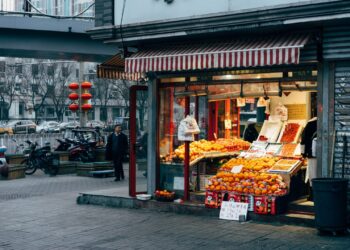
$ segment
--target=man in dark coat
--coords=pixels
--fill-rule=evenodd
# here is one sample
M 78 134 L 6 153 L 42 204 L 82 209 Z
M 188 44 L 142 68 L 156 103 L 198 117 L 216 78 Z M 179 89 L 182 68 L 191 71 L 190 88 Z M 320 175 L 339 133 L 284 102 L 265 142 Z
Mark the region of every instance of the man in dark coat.
M 123 164 L 122 166 L 124 156 L 127 152 L 128 146 L 128 139 L 126 135 L 122 133 L 122 128 L 120 124 L 116 124 L 114 128 L 114 132 L 108 136 L 106 148 L 106 160 L 112 160 L 114 165 L 115 175 L 115 181 L 120 181 L 120 179 L 124 179 L 125 178 L 123 168 Z

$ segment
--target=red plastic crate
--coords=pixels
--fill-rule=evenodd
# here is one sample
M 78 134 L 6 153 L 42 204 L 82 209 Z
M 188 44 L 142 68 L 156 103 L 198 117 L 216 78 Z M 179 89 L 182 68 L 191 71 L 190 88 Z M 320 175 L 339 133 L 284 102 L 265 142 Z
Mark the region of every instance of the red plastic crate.
M 206 191 L 205 204 L 206 207 L 211 208 L 219 208 L 221 205 L 222 197 L 222 193 L 220 192 L 210 191 Z

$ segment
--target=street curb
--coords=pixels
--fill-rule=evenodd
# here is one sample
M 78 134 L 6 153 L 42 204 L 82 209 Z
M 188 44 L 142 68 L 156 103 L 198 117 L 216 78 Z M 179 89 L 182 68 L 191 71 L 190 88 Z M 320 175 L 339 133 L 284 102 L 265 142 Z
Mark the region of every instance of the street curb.
M 170 202 L 161 202 L 153 200 L 145 201 L 137 200 L 136 198 L 111 196 L 89 194 L 81 193 L 77 198 L 77 204 L 82 205 L 95 205 L 118 208 L 137 209 L 145 209 L 156 212 L 170 212 L 179 214 L 183 214 L 199 216 L 214 217 L 219 218 L 219 209 L 206 208 L 203 204 L 181 204 Z M 311 215 L 307 218 L 304 216 L 296 214 L 292 214 L 270 215 L 259 215 L 252 212 L 248 212 L 248 220 L 251 220 L 255 222 L 285 224 L 302 226 L 307 227 L 314 227 L 314 219 Z

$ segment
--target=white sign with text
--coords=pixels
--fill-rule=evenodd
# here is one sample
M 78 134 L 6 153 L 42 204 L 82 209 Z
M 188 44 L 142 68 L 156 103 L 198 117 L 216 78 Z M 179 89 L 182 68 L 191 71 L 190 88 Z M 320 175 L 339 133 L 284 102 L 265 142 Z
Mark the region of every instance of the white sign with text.
M 221 204 L 220 214 L 219 217 L 220 219 L 229 220 L 234 220 L 238 221 L 239 220 L 239 216 L 244 215 L 246 219 L 247 217 L 248 207 L 248 203 L 244 203 L 229 201 L 223 201 Z
M 174 181 L 173 188 L 175 190 L 184 190 L 184 177 L 174 177 Z

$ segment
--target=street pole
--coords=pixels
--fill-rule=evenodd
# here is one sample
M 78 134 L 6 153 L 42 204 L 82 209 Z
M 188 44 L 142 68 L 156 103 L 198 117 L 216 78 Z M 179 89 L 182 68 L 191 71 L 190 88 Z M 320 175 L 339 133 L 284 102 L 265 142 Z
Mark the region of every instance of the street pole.
M 84 64 L 83 62 L 79 62 L 79 113 L 80 123 L 80 127 L 85 127 L 87 119 L 87 112 L 83 111 L 81 107 L 82 105 L 82 97 L 81 99 L 82 91 L 81 84 L 84 80 Z

